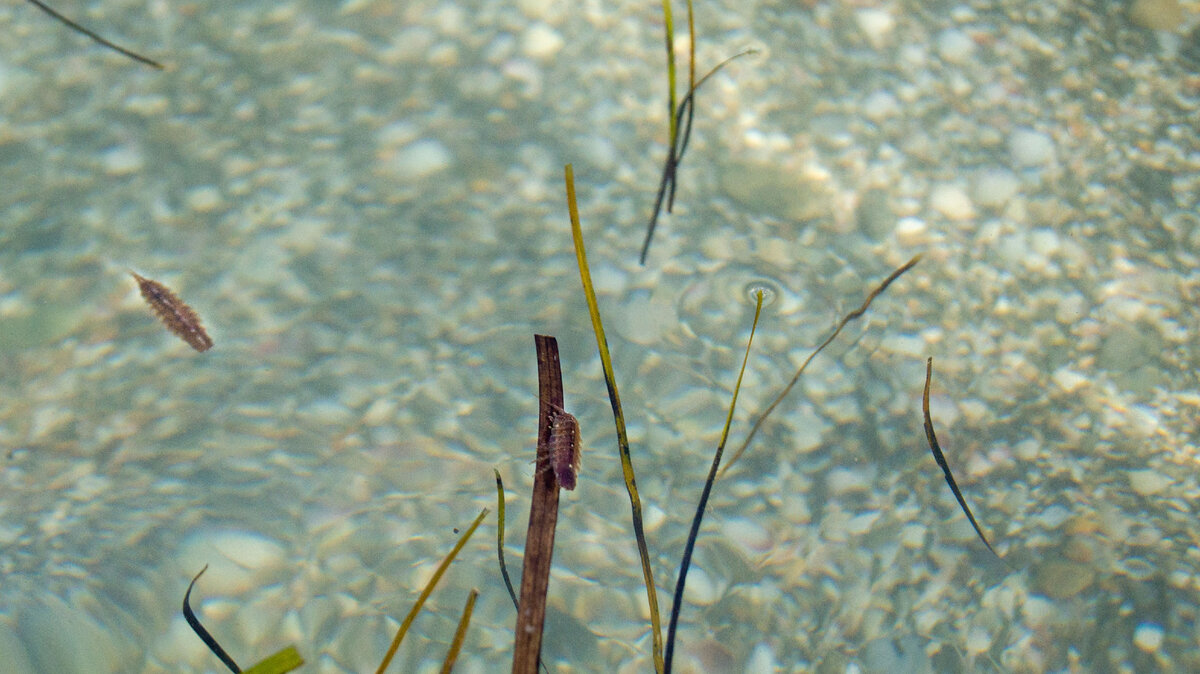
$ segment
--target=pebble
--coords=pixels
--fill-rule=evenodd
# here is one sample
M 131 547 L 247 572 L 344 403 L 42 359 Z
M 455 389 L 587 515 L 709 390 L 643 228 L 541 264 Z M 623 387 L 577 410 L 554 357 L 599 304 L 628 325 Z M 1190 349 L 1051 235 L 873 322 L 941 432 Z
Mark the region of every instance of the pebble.
M 1055 383 L 1066 393 L 1074 393 L 1086 385 L 1089 381 L 1087 377 L 1066 367 L 1056 370 L 1052 377 Z
M 1031 167 L 1042 166 L 1052 163 L 1055 159 L 1055 144 L 1049 135 L 1026 127 L 1022 127 L 1013 131 L 1009 139 L 1009 148 L 1010 156 L 1014 164 L 1019 167 Z
M 552 59 L 563 47 L 565 43 L 559 32 L 541 21 L 530 26 L 523 34 L 521 49 L 523 54 L 529 58 L 539 61 L 546 61 Z
M 1151 496 L 1159 494 L 1173 483 L 1172 479 L 1153 469 L 1142 469 L 1132 471 L 1128 474 L 1131 488 L 1138 494 L 1142 496 Z
M 212 185 L 206 185 L 193 188 L 187 194 L 185 198 L 186 205 L 191 210 L 198 213 L 207 213 L 215 211 L 223 206 L 223 199 L 218 188 Z
M 924 220 L 916 217 L 904 217 L 897 221 L 894 231 L 898 242 L 901 246 L 912 247 L 924 245 L 928 240 L 928 229 Z
M 439 141 L 435 139 L 423 139 L 399 149 L 386 161 L 386 168 L 398 178 L 405 180 L 417 180 L 426 178 L 449 168 L 453 163 L 453 158 L 449 150 Z
M 182 546 L 178 558 L 185 560 L 207 560 L 210 564 L 210 568 L 201 581 L 207 596 L 223 595 L 239 595 L 253 590 L 273 571 L 281 568 L 285 560 L 284 547 L 269 537 L 252 532 L 225 530 L 214 531 L 210 530 L 194 533 Z M 186 572 L 193 575 L 198 569 L 190 569 Z
M 1134 632 L 1134 643 L 1141 651 L 1153 653 L 1159 650 L 1163 644 L 1164 638 L 1164 631 L 1161 626 L 1153 623 L 1141 623 L 1136 628 Z
M 1064 599 L 1075 596 L 1090 586 L 1094 579 L 1095 574 L 1091 567 L 1067 561 L 1051 560 L 1038 567 L 1035 572 L 1034 584 L 1044 595 L 1054 599 Z
M 792 450 L 798 453 L 808 453 L 820 447 L 822 436 L 831 426 L 827 421 L 816 415 L 811 406 L 805 405 L 796 418 L 797 427 L 792 438 Z
M 693 565 L 689 570 L 686 587 L 686 599 L 694 605 L 707 606 L 714 604 L 723 596 L 727 587 L 727 583 L 711 576 L 704 570 Z
M 936 40 L 937 52 L 945 61 L 955 64 L 964 64 L 969 60 L 975 51 L 976 45 L 969 35 L 958 29 L 952 28 L 941 31 Z
M 753 649 L 747 661 L 746 666 L 744 671 L 751 672 L 769 672 L 780 671 L 780 665 L 776 660 L 772 649 L 768 643 L 760 642 Z
M 1017 193 L 1020 187 L 1019 181 L 1016 175 L 1007 169 L 1001 168 L 984 169 L 977 175 L 974 190 L 975 202 L 984 207 L 991 208 L 1000 208 L 1006 205 Z
M 898 115 L 901 111 L 900 104 L 894 95 L 887 91 L 875 91 L 867 96 L 863 101 L 861 106 L 864 117 L 876 123 Z
M 102 161 L 106 174 L 113 176 L 122 176 L 135 174 L 144 168 L 144 158 L 139 150 L 130 146 L 115 146 L 102 153 Z
M 878 511 L 869 511 L 851 518 L 845 523 L 844 531 L 851 535 L 863 535 L 869 532 L 882 513 Z
M 965 644 L 967 652 L 973 655 L 979 655 L 984 653 L 990 649 L 993 639 L 982 626 L 976 625 L 969 630 Z
M 760 553 L 769 550 L 774 542 L 770 532 L 754 519 L 746 518 L 733 518 L 723 523 L 720 528 L 723 536 L 728 540 L 735 543 L 747 553 Z
M 855 13 L 855 20 L 860 30 L 872 47 L 879 49 L 889 44 L 896 22 L 890 12 L 881 8 L 860 8 Z
M 1173 31 L 1179 30 L 1184 23 L 1185 18 L 1183 9 L 1178 0 L 1134 0 L 1129 7 L 1129 17 L 1132 23 L 1140 27 L 1154 30 Z
M 970 198 L 960 186 L 951 184 L 942 184 L 934 187 L 930 195 L 930 206 L 945 217 L 953 221 L 963 221 L 973 219 L 976 213 Z
M 843 467 L 835 467 L 830 470 L 826 479 L 827 488 L 831 494 L 841 495 L 851 493 L 870 493 L 875 471 L 865 470 L 859 470 Z

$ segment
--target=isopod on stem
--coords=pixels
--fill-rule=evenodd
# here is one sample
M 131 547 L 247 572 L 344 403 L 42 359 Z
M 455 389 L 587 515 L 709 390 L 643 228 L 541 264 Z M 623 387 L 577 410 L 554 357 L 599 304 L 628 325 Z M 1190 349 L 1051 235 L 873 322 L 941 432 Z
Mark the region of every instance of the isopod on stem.
M 581 463 L 582 444 L 578 421 L 575 416 L 564 409 L 546 401 L 541 402 L 551 408 L 548 439 L 546 445 L 550 453 L 550 464 L 559 485 L 563 489 L 574 490 L 577 483 L 577 478 Z

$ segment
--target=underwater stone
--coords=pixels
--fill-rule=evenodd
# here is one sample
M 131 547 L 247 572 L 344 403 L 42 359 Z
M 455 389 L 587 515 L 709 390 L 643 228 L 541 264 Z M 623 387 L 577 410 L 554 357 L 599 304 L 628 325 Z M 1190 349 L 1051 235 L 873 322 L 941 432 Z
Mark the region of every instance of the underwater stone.
M 721 165 L 720 174 L 720 185 L 725 194 L 753 212 L 794 220 L 803 221 L 814 219 L 828 211 L 824 192 L 816 182 L 799 177 L 793 172 L 786 171 L 772 163 L 748 161 L 730 161 Z
M 975 208 L 965 191 L 960 186 L 949 184 L 944 184 L 934 187 L 930 195 L 930 206 L 935 210 L 950 220 L 957 221 L 969 220 L 975 216 Z
M 1017 178 L 1010 170 L 1000 168 L 982 170 L 976 178 L 974 193 L 975 201 L 984 207 L 995 208 L 1003 207 L 1019 190 L 1020 184 Z
M 1040 166 L 1052 163 L 1055 158 L 1055 144 L 1049 135 L 1027 128 L 1017 128 L 1009 137 L 1009 149 L 1010 155 L 1015 165 L 1021 167 L 1029 167 Z
M 937 50 L 939 55 L 948 62 L 956 64 L 965 63 L 973 54 L 975 50 L 975 42 L 963 31 L 951 28 L 943 31 L 937 36 Z
M 144 158 L 142 154 L 137 148 L 128 146 L 115 146 L 105 151 L 101 157 L 106 175 L 117 176 L 133 175 L 143 169 L 144 163 Z
M 185 197 L 185 201 L 189 209 L 198 213 L 207 213 L 212 212 L 222 207 L 224 202 L 221 194 L 218 188 L 212 185 L 205 185 L 196 187 L 190 190 Z
M 34 667 L 18 637 L 6 624 L 0 621 L 0 652 L 3 658 L 5 670 L 11 674 L 33 674 L 37 671 Z
M 1142 469 L 1129 472 L 1130 487 L 1141 496 L 1152 496 L 1162 492 L 1173 483 L 1172 479 L 1152 469 Z
M 1184 22 L 1184 12 L 1178 0 L 1134 0 L 1129 9 L 1129 18 L 1132 23 L 1140 27 L 1155 30 L 1174 31 L 1179 29 Z
M 521 48 L 524 55 L 534 60 L 543 61 L 551 59 L 561 50 L 565 43 L 561 35 L 547 24 L 538 22 L 527 29 L 523 35 Z
M 1153 623 L 1140 623 L 1134 631 L 1134 644 L 1141 650 L 1147 652 L 1154 652 L 1161 648 L 1164 638 L 1164 631 L 1161 626 Z
M 453 157 L 447 148 L 437 139 L 423 139 L 399 149 L 384 162 L 387 170 L 399 179 L 414 180 L 425 178 L 449 168 L 453 162 Z
M 895 233 L 897 241 L 900 245 L 909 247 L 922 245 L 926 243 L 928 239 L 928 228 L 924 220 L 914 217 L 905 217 L 896 222 Z
M 1077 595 L 1091 585 L 1095 575 L 1093 570 L 1088 566 L 1066 561 L 1051 560 L 1038 567 L 1035 572 L 1034 584 L 1042 594 L 1054 599 L 1064 599 Z
M 896 21 L 887 10 L 879 8 L 860 8 L 855 13 L 855 20 L 858 27 L 872 47 L 878 49 L 888 45 L 891 35 L 895 27 Z
M 870 94 L 863 100 L 861 107 L 864 117 L 874 122 L 879 122 L 898 115 L 901 110 L 900 103 L 892 93 L 881 89 Z

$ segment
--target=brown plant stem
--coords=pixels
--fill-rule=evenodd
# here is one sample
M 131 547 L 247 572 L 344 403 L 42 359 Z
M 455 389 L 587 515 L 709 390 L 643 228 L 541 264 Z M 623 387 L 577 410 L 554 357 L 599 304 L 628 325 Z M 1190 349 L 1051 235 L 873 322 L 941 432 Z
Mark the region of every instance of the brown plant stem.
M 539 399 L 547 404 L 540 404 L 535 475 L 526 540 L 514 642 L 513 674 L 535 674 L 538 667 L 546 608 L 547 591 L 553 551 L 559 496 L 559 486 L 551 465 L 552 453 L 549 448 L 552 414 L 564 404 L 560 362 L 556 338 L 535 334 L 539 383 Z

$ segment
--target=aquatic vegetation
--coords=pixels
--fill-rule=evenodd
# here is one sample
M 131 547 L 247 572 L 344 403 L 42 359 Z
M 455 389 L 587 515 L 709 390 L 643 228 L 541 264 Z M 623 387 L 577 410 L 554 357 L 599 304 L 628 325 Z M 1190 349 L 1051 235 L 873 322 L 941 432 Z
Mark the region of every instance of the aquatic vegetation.
M 763 292 L 759 289 L 756 293 L 755 313 L 746 347 L 720 440 L 716 450 L 693 517 L 678 575 L 669 623 L 664 664 L 664 672 L 670 672 L 672 668 L 676 630 L 683 600 L 686 580 L 696 542 L 702 521 L 717 474 L 735 411 L 736 405 L 763 303 Z
M 537 464 L 531 497 L 520 592 L 517 604 L 517 619 L 514 634 L 513 672 L 535 673 L 539 662 L 546 609 L 546 602 L 556 529 L 560 486 L 553 471 L 553 453 L 550 448 L 553 407 L 561 407 L 564 401 L 557 339 L 549 336 L 534 335 L 538 366 L 539 400 L 550 404 L 540 405 L 536 458 Z
M 447 674 L 451 671 L 461 650 L 479 592 L 477 589 L 472 589 L 469 594 L 458 624 L 449 650 L 443 664 L 441 672 Z
M 999 558 L 1000 556 L 991 545 L 982 531 L 966 502 L 953 476 L 938 442 L 936 436 L 931 419 L 929 401 L 932 371 L 932 356 L 927 361 L 926 374 L 922 400 L 922 408 L 925 433 L 932 453 L 938 465 L 942 470 L 944 477 L 954 496 L 978 536 L 992 554 Z
M 757 49 L 745 49 L 723 60 L 697 81 L 695 74 L 695 27 L 692 0 L 687 0 L 687 18 L 689 35 L 688 88 L 683 100 L 677 104 L 676 85 L 677 80 L 674 47 L 674 24 L 669 0 L 663 0 L 662 4 L 667 57 L 668 95 L 668 153 L 665 160 L 651 215 L 639 257 L 639 264 L 645 264 L 651 242 L 664 206 L 667 213 L 672 213 L 677 184 L 676 180 L 678 168 L 688 144 L 694 119 L 694 109 L 695 95 L 700 86 L 730 62 L 745 55 L 757 53 Z
M 757 49 L 745 49 L 723 60 L 701 78 L 691 84 L 687 93 L 673 114 L 669 146 L 656 195 L 651 217 L 647 228 L 639 258 L 639 263 L 644 265 L 659 217 L 664 208 L 664 197 L 666 213 L 672 213 L 677 184 L 676 179 L 678 169 L 689 142 L 694 118 L 694 104 L 696 92 L 708 79 L 734 60 L 747 55 L 757 53 Z
M 190 595 L 196 583 L 208 568 L 207 563 L 193 578 L 188 587 L 183 598 L 182 611 L 186 621 L 193 630 L 211 651 L 232 671 L 236 673 L 241 672 L 240 668 L 233 659 L 199 621 L 190 607 Z
M 788 383 L 756 419 L 746 438 L 721 471 L 721 476 L 742 456 L 767 418 L 789 394 L 814 358 L 836 339 L 848 323 L 864 315 L 876 297 L 882 293 L 898 278 L 917 264 L 922 257 L 918 254 L 894 271 L 869 293 L 864 301 L 858 308 L 842 317 L 830 335 L 808 355 Z
M 516 624 L 513 631 L 513 672 L 530 674 L 543 667 L 541 653 L 557 522 L 560 490 L 576 487 L 580 445 L 578 421 L 562 408 L 564 400 L 560 359 L 556 339 L 543 335 L 535 335 L 539 388 L 539 416 L 534 478 L 519 595 L 515 592 L 504 557 L 506 516 L 504 483 L 498 470 L 494 470 L 497 504 L 497 560 L 504 583 L 516 611 Z M 763 291 L 755 292 L 755 312 L 720 438 L 693 514 L 676 581 L 666 636 L 663 638 L 640 499 L 612 361 L 587 260 L 575 192 L 572 166 L 567 165 L 564 170 L 569 216 L 577 264 L 602 365 L 617 434 L 619 454 L 631 506 L 631 517 L 649 603 L 654 667 L 659 672 L 673 671 L 676 637 L 683 608 L 687 581 L 705 513 L 721 466 L 764 301 Z M 758 418 L 741 450 L 745 449 L 766 416 L 793 387 L 809 362 L 836 338 L 849 322 L 864 315 L 875 299 L 920 259 L 918 255 L 896 270 L 869 293 L 861 306 L 843 317 L 831 335 L 814 350 L 782 392 Z M 381 674 L 388 668 L 413 621 L 444 573 L 489 511 L 485 507 L 436 570 L 397 631 L 376 673 Z M 460 618 L 442 671 L 449 671 L 461 651 L 478 592 L 472 589 Z M 236 672 L 236 664 L 194 617 L 188 604 L 194 578 L 184 598 L 185 616 L 198 635 L 226 665 Z M 926 410 L 927 428 L 932 435 Z M 927 411 L 928 379 L 925 395 Z
M 376 673 L 381 674 L 387 669 L 413 621 L 452 562 L 489 512 L 485 507 L 470 525 L 460 536 L 455 545 L 439 565 L 399 627 Z M 474 604 L 471 600 L 464 611 L 469 619 L 469 613 Z M 451 655 L 456 657 L 458 649 L 453 649 Z
M 190 606 L 190 595 L 197 581 L 207 569 L 206 564 L 190 583 L 185 593 L 182 605 L 183 614 L 188 624 L 209 649 L 235 674 L 285 674 L 305 664 L 294 646 L 289 646 L 270 656 L 247 670 L 241 670 L 234 660 L 200 622 Z M 455 545 L 438 566 L 399 627 L 376 673 L 382 674 L 388 667 L 413 621 L 450 565 L 489 512 L 485 507 L 459 538 Z M 449 672 L 458 656 L 473 610 L 478 591 L 473 589 L 470 593 L 460 618 L 452 644 L 444 662 L 442 672 Z
M 638 493 L 623 413 L 612 364 L 612 360 L 604 330 L 587 261 L 576 197 L 572 164 L 567 164 L 564 169 L 569 215 L 576 258 L 594 334 L 596 339 L 617 434 L 619 455 L 625 484 L 630 501 L 632 524 L 641 562 L 643 578 L 646 588 L 652 631 L 653 655 L 656 671 L 662 672 L 663 667 L 663 642 L 656 589 L 653 579 L 653 573 L 645 537 L 641 501 Z
M 246 670 L 242 670 L 234 660 L 200 622 L 190 606 L 190 595 L 196 583 L 208 568 L 207 564 L 193 577 L 185 593 L 182 604 L 182 612 L 187 623 L 208 648 L 235 674 L 285 674 L 298 668 L 305 663 L 293 646 L 286 647 Z
M 106 39 L 100 35 L 65 16 L 40 0 L 27 0 L 36 7 L 73 30 L 86 36 L 101 45 L 128 57 L 136 61 L 160 70 L 165 69 L 161 63 L 133 51 L 120 46 Z
M 512 601 L 514 609 L 518 609 L 518 602 L 507 567 L 504 554 L 504 544 L 506 525 L 506 516 L 505 493 L 502 478 L 498 469 L 493 469 L 495 477 L 497 493 L 497 553 L 499 566 L 505 586 Z

